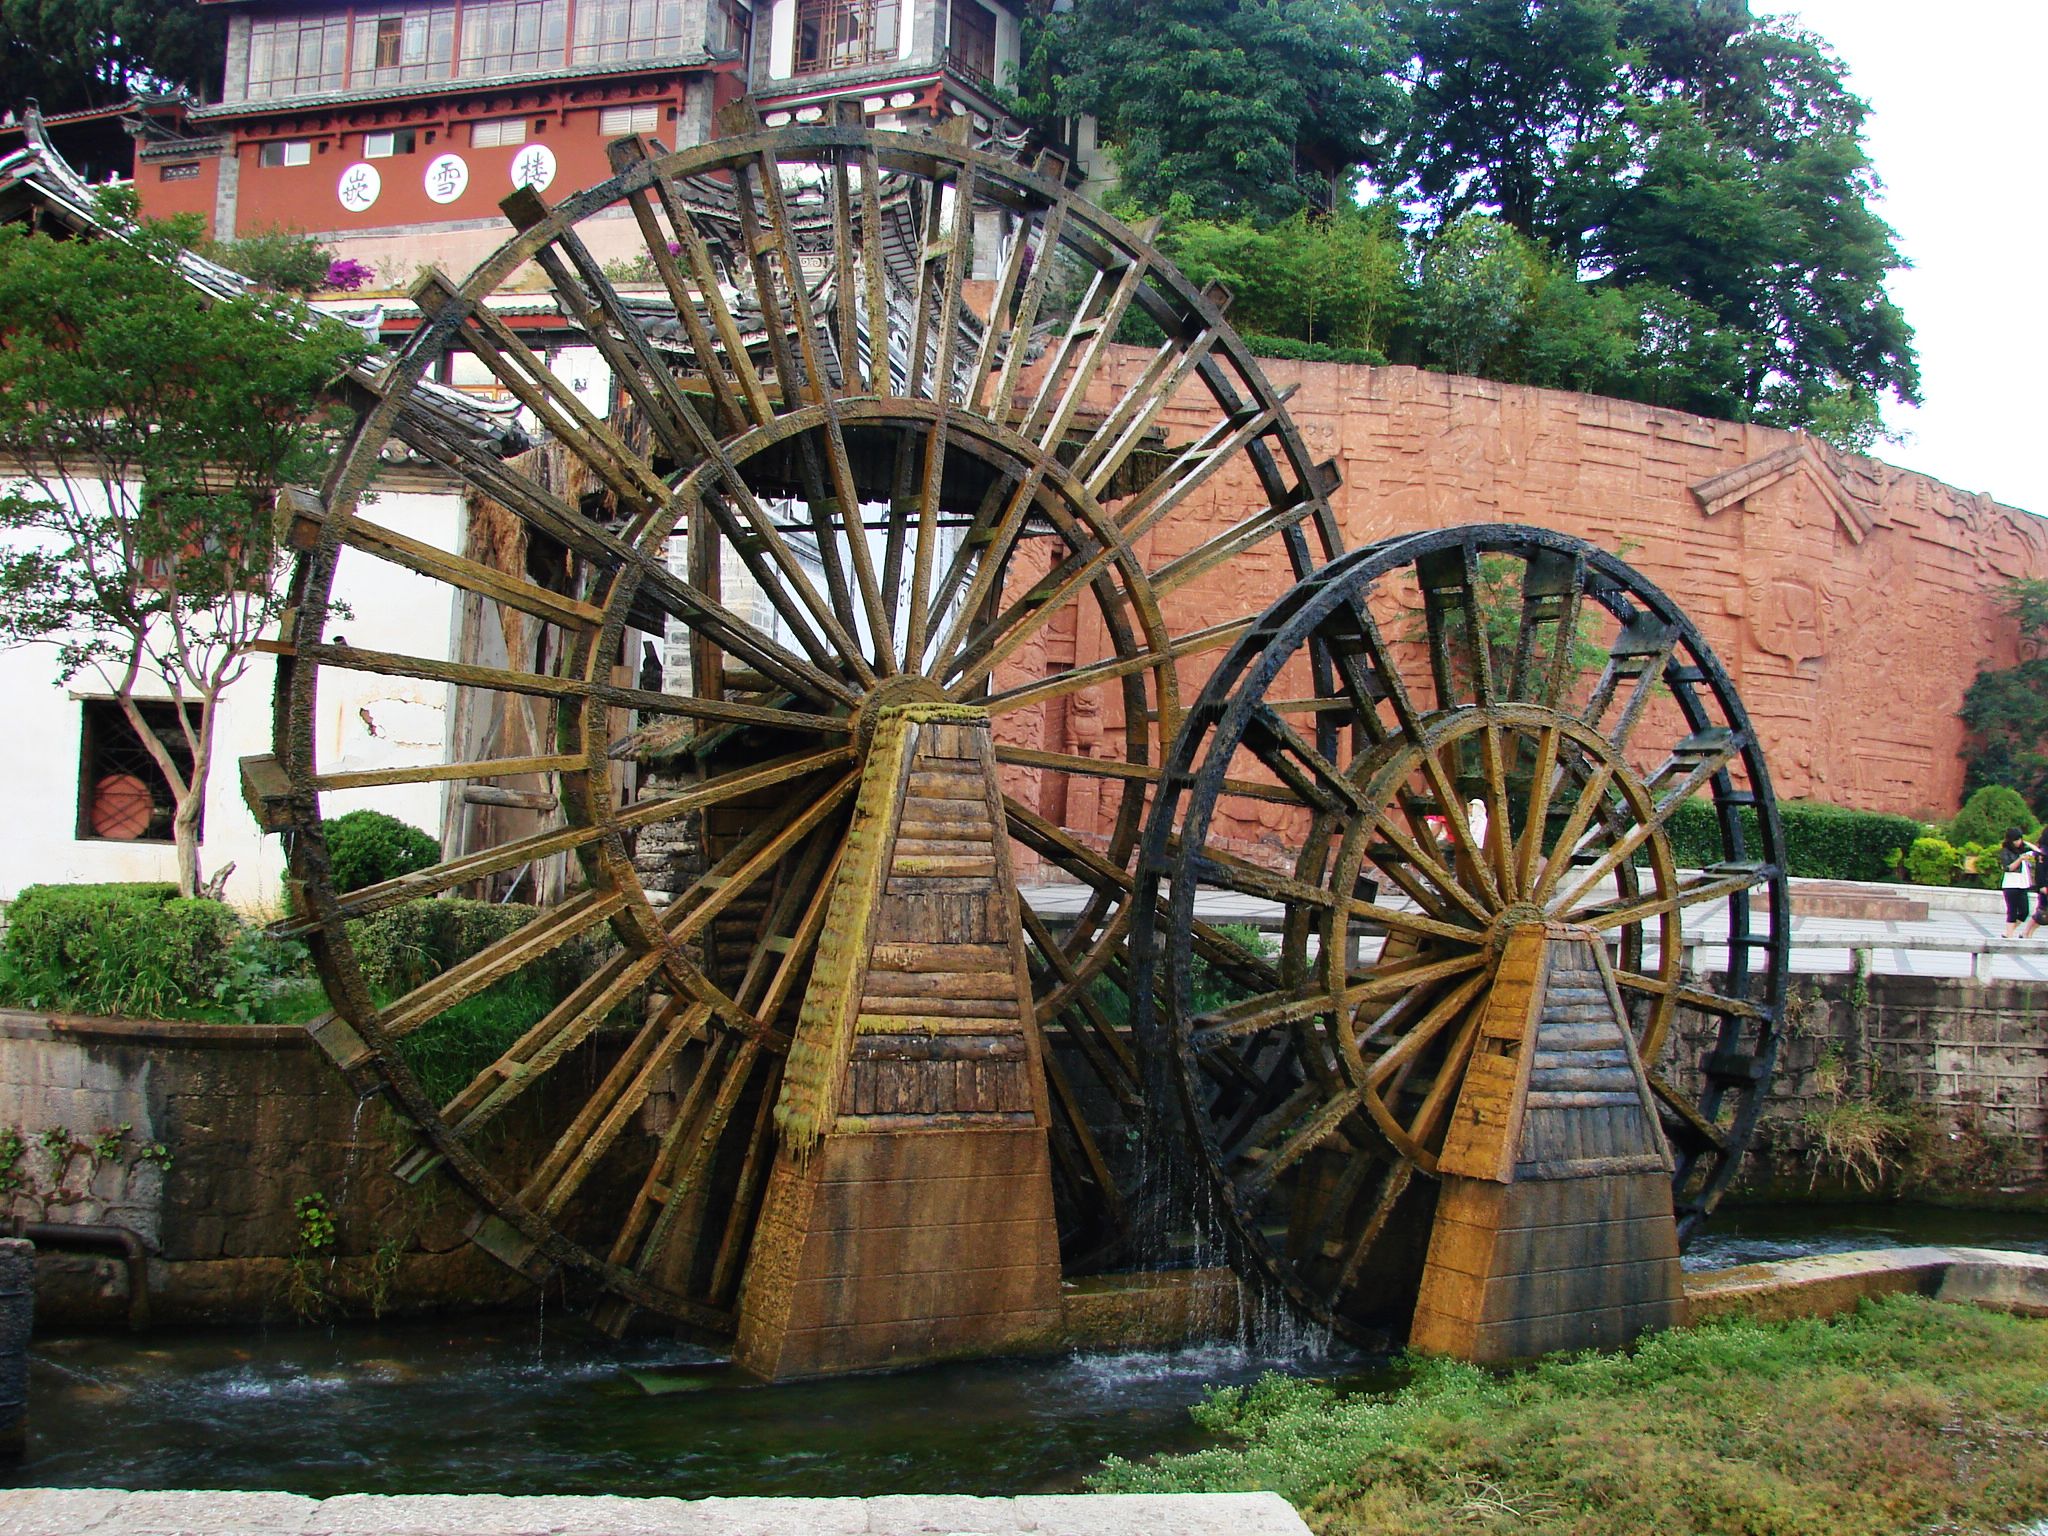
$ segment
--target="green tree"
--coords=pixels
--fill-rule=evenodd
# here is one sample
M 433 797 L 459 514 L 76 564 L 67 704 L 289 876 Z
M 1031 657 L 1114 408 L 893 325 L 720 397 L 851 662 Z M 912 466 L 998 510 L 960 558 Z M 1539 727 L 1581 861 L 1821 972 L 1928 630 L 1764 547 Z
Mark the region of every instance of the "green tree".
M 0 0 L 0 108 L 18 109 L 32 98 L 49 114 L 120 103 L 136 91 L 184 87 L 196 93 L 218 90 L 224 56 L 226 18 L 195 0 Z
M 1965 694 L 1960 716 L 1970 736 L 1964 750 L 1966 791 L 1973 792 L 1991 784 L 2017 788 L 2036 809 L 2048 804 L 2048 579 L 2024 578 L 2010 582 L 2000 591 L 2004 613 L 2015 622 L 2020 660 L 2010 668 L 1982 668 Z
M 1969 843 L 1995 845 L 2000 843 L 2008 827 L 2017 826 L 2030 838 L 2038 834 L 2041 824 L 2019 792 L 2005 785 L 1986 785 L 1972 793 L 1947 829 L 1947 841 L 1959 846 Z
M 1330 185 L 1347 181 L 1401 109 L 1401 94 L 1388 74 L 1396 55 L 1380 9 L 1354 0 L 1081 0 L 1069 10 L 1041 12 L 1032 25 L 1018 102 L 1041 119 L 1090 113 L 1114 158 L 1123 194 L 1146 208 L 1161 209 L 1179 192 L 1199 218 L 1270 223 L 1331 202 Z
M 1441 230 L 1476 212 L 1493 216 L 1592 285 L 1634 294 L 1649 341 L 1633 392 L 1725 417 L 1858 433 L 1882 397 L 1915 401 L 1919 384 L 1910 328 L 1883 288 L 1902 263 L 1888 228 L 1869 208 L 1878 187 L 1860 139 L 1867 108 L 1843 84 L 1840 65 L 1817 38 L 1749 15 L 1746 0 L 1407 0 L 1399 14 L 1412 51 L 1410 111 L 1374 155 L 1375 174 L 1427 207 Z
M 56 239 L 17 225 L 0 227 L 0 447 L 13 469 L 0 485 L 0 643 L 53 645 L 61 679 L 90 674 L 116 699 L 170 788 L 181 892 L 201 890 L 197 837 L 221 694 L 248 671 L 251 644 L 275 621 L 281 604 L 282 551 L 274 504 L 279 485 L 316 478 L 325 454 L 326 388 L 363 353 L 357 333 L 265 294 L 214 302 L 183 280 L 176 263 L 184 230 L 124 223 L 125 234 L 98 239 Z M 147 725 L 134 696 L 145 678 L 176 702 L 181 753 Z M 108 217 L 122 221 L 132 205 L 109 203 Z
M 1302 212 L 1266 229 L 1248 220 L 1221 222 L 1173 216 L 1160 241 L 1184 273 L 1200 285 L 1219 280 L 1234 294 L 1230 317 L 1241 331 L 1384 352 L 1390 332 L 1406 310 L 1408 253 L 1394 210 L 1382 204 L 1367 208 L 1350 205 L 1321 216 Z M 1176 197 L 1172 206 L 1176 215 L 1184 215 L 1189 201 Z

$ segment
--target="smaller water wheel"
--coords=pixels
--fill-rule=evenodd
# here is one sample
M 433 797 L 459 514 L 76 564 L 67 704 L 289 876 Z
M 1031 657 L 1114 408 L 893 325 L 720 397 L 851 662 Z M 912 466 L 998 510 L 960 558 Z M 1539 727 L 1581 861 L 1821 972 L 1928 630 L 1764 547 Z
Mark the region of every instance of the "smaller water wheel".
M 1139 1035 L 1158 1062 L 1158 1094 L 1176 1097 L 1238 1262 L 1279 1286 L 1300 1310 L 1353 1338 L 1404 1331 L 1420 1279 L 1451 1115 L 1472 1075 L 1490 1006 L 1508 979 L 1503 955 L 1570 941 L 1596 1005 L 1602 972 L 1631 1040 L 1611 1039 L 1605 1071 L 1641 1083 L 1670 1148 L 1679 1234 L 1689 1237 L 1723 1194 L 1753 1134 L 1775 1051 L 1787 966 L 1786 902 L 1777 812 L 1756 738 L 1727 675 L 1691 622 L 1637 571 L 1592 545 L 1543 530 L 1496 524 L 1410 535 L 1355 552 L 1300 583 L 1235 645 L 1191 709 L 1145 831 L 1133 949 Z M 1709 803 L 1718 856 L 1682 873 L 1672 850 L 1671 819 L 1697 795 Z M 1271 941 L 1216 924 L 1221 913 L 1279 913 Z M 1688 931 L 1727 957 L 1710 975 L 1682 969 Z M 1247 815 L 1248 797 L 1280 793 L 1291 815 Z M 1627 1092 L 1552 1094 L 1561 1103 L 1606 1099 L 1626 1110 Z

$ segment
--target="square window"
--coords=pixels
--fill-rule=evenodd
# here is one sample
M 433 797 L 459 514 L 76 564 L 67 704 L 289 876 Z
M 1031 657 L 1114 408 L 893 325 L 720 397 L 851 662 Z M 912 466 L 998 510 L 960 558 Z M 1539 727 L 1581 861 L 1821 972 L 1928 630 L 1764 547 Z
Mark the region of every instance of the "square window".
M 363 151 L 364 158 L 388 158 L 396 155 L 413 153 L 416 145 L 416 130 L 409 128 L 364 134 Z
M 607 107 L 600 112 L 600 132 L 608 137 L 621 137 L 633 134 L 644 134 L 656 131 L 659 120 L 659 107 L 655 104 Z
M 508 118 L 476 122 L 471 125 L 470 142 L 473 148 L 516 146 L 526 141 L 527 127 L 525 118 Z
M 169 785 L 116 699 L 82 700 L 81 756 L 76 836 L 81 840 L 171 843 L 174 803 Z M 137 701 L 145 725 L 167 745 L 172 759 L 182 774 L 190 773 L 190 754 L 177 723 L 177 706 L 168 701 Z M 187 718 L 196 726 L 200 715 L 199 705 L 186 705 Z
M 311 162 L 311 141 L 278 141 L 264 144 L 259 149 L 259 164 L 268 167 L 306 166 Z

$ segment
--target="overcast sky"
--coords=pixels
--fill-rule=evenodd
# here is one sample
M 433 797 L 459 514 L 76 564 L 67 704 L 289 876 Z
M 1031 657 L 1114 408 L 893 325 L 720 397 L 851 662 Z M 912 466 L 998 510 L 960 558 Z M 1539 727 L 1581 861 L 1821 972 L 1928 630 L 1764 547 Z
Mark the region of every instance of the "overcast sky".
M 2048 104 L 2048 6 L 2035 0 L 1751 0 L 1757 14 L 1794 15 L 1832 44 L 1847 67 L 1850 86 L 1874 108 L 1866 129 L 1869 153 L 1886 188 L 1881 210 L 1914 268 L 1894 275 L 1890 289 L 1916 331 L 1925 405 L 1919 410 L 1888 408 L 1887 424 L 1912 440 L 1878 448 L 1879 457 L 2048 516 L 2048 417 L 2042 381 L 2048 377 L 2048 184 L 2048 139 L 2040 130 Z

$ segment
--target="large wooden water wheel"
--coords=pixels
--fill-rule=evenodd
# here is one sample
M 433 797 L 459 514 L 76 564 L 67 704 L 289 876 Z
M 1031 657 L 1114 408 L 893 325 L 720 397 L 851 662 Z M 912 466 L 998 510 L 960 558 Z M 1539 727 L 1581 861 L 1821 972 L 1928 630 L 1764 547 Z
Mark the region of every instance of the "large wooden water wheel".
M 1778 819 L 1759 745 L 1726 672 L 1676 605 L 1621 560 L 1570 537 L 1518 526 L 1474 526 L 1398 537 L 1344 557 L 1295 587 L 1232 647 L 1192 705 L 1146 828 L 1133 955 L 1140 1037 L 1158 1064 L 1157 1096 L 1178 1099 L 1236 1257 L 1310 1315 L 1354 1337 L 1401 1331 L 1415 1302 L 1453 1107 L 1461 1104 L 1516 934 L 1575 941 L 1605 975 L 1635 1058 L 1617 1033 L 1575 1062 L 1560 1048 L 1608 1012 L 1594 969 L 1548 1041 L 1529 1041 L 1541 1101 L 1568 1113 L 1574 1174 L 1673 1168 L 1679 1233 L 1694 1231 L 1728 1186 L 1753 1132 L 1772 1064 L 1785 988 L 1788 934 Z M 1237 900 L 1285 914 L 1270 954 L 1180 943 L 1199 915 Z M 1710 804 L 1714 855 L 1681 872 L 1671 847 L 1670 820 L 1695 796 Z M 1237 784 L 1280 785 L 1295 811 L 1271 836 L 1246 836 Z M 1670 1148 L 1598 1144 L 1633 1108 L 1639 1084 Z M 1703 975 L 1683 969 L 1688 933 L 1721 958 Z
M 394 359 L 323 493 L 300 507 L 294 626 L 280 667 L 277 772 L 265 814 L 288 835 L 298 911 L 336 1008 L 315 1034 L 358 1081 L 383 1089 L 420 1138 L 404 1172 L 443 1168 L 490 1213 L 478 1240 L 522 1268 L 580 1270 L 611 1296 L 614 1321 L 638 1307 L 728 1332 L 774 1149 L 773 1107 L 877 719 L 892 704 L 977 703 L 990 715 L 1012 863 L 1065 878 L 1073 895 L 1056 914 L 1020 913 L 1039 1025 L 1067 1044 L 1044 1055 L 1062 1243 L 1071 1262 L 1129 1247 L 1120 1158 L 1141 1138 L 1143 1077 L 1120 1011 L 1141 823 L 1182 717 L 1180 668 L 1245 636 L 1252 614 L 1216 611 L 1206 576 L 1228 562 L 1251 574 L 1252 608 L 1341 553 L 1321 471 L 1210 293 L 1193 288 L 1132 231 L 1071 195 L 1059 167 L 946 137 L 872 132 L 848 122 L 765 132 L 742 103 L 713 144 L 673 154 L 639 139 L 614 146 L 615 178 L 550 207 L 529 190 L 506 202 L 518 234 L 464 281 L 422 280 L 420 330 Z M 448 892 L 549 899 L 518 931 L 400 996 L 370 986 L 349 922 Z M 460 808 L 448 856 L 432 868 L 348 893 L 336 889 L 322 826 L 369 791 L 402 783 L 444 783 Z M 316 723 L 337 678 L 368 673 L 437 687 L 460 724 L 444 760 L 358 769 L 321 761 Z M 601 964 L 450 1098 L 430 1097 L 407 1062 L 407 1043 L 488 990 L 517 985 L 593 939 Z M 384 526 L 369 488 L 394 440 L 458 476 L 495 545 L 451 554 Z M 369 561 L 434 583 L 464 620 L 463 660 L 408 654 L 335 604 L 336 574 Z M 548 447 L 500 460 L 419 407 L 423 382 L 466 370 L 494 379 Z M 540 287 L 615 383 L 608 401 L 549 363 L 492 301 L 517 277 L 527 310 Z M 680 827 L 695 856 L 671 890 L 649 888 L 644 845 Z M 1266 977 L 1271 967 L 1194 919 L 1201 949 Z M 592 243 L 635 230 L 638 260 L 597 259 Z M 642 664 L 651 643 L 685 659 L 655 677 Z M 1111 354 L 1117 337 L 1150 338 L 1140 362 Z M 1284 812 L 1292 788 L 1237 786 Z M 1090 1123 L 1124 1126 L 1107 1147 Z

